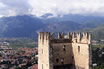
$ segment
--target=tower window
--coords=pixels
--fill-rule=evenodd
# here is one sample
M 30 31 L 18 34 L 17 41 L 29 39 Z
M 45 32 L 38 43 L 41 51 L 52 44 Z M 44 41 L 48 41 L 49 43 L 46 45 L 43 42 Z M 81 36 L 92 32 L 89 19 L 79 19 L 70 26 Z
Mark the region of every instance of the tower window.
M 62 58 L 61 61 L 62 64 L 64 64 L 64 58 Z
M 59 61 L 59 59 L 56 59 L 57 64 Z
M 63 46 L 63 51 L 66 51 L 66 45 Z
M 72 59 L 74 59 L 74 56 L 72 56 Z
M 80 52 L 80 46 L 78 46 L 78 52 Z

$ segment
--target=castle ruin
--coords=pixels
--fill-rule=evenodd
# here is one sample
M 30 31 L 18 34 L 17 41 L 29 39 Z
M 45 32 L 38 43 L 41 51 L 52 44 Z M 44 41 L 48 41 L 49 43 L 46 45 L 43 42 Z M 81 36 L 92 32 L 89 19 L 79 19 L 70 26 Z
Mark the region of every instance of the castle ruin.
M 37 54 L 39 54 L 38 59 L 38 69 L 91 69 L 92 62 L 91 59 L 92 61 L 91 57 L 92 59 L 91 44 L 91 33 L 86 33 L 88 32 L 84 33 L 86 32 L 82 33 L 78 32 L 79 33 L 72 32 L 74 33 L 68 33 L 66 37 L 64 33 L 58 33 L 58 37 L 55 37 L 57 36 L 53 33 L 45 32 L 39 32 L 38 41 L 38 49 L 39 53 Z

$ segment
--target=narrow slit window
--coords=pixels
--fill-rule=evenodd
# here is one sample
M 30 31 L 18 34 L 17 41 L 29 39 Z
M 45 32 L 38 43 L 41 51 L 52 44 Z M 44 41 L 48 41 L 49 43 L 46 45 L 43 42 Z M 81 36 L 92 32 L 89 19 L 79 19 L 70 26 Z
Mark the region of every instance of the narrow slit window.
M 66 45 L 63 46 L 63 51 L 66 51 Z
M 78 52 L 80 52 L 80 46 L 78 46 Z
M 74 56 L 72 56 L 72 59 L 74 59 Z

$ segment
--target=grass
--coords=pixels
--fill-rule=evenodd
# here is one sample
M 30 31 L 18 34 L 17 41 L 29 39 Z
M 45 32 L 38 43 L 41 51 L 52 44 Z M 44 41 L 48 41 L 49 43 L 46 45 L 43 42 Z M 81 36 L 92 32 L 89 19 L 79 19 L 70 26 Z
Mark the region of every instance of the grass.
M 12 47 L 14 49 L 20 48 L 23 47 L 21 48 L 25 47 L 30 48 L 34 48 L 38 46 L 37 42 L 33 41 L 35 40 L 30 39 L 26 39 L 20 38 L 22 39 L 16 39 L 16 38 L 12 40 L 7 39 L 9 40 L 5 40 L 10 43 L 10 47 Z

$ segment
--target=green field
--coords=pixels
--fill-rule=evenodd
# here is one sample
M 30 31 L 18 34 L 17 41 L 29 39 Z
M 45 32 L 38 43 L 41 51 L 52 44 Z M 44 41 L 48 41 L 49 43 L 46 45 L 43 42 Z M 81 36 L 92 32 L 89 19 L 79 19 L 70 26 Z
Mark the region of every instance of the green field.
M 33 48 L 38 46 L 36 42 L 34 40 L 26 39 L 18 39 L 20 40 L 10 41 L 10 46 L 13 48 L 21 48 L 22 47 Z
M 11 45 L 8 45 L 14 49 L 26 47 L 29 48 L 33 48 L 38 46 L 37 43 L 36 41 L 35 43 L 35 40 L 28 38 L 4 38 L 6 39 L 1 39 L 0 41 L 3 42 L 4 41 L 9 43 Z

